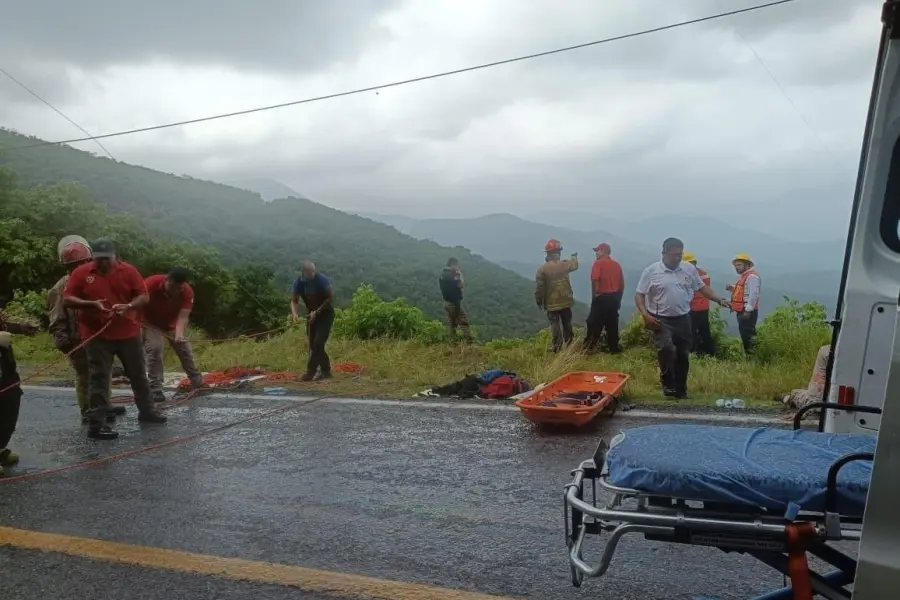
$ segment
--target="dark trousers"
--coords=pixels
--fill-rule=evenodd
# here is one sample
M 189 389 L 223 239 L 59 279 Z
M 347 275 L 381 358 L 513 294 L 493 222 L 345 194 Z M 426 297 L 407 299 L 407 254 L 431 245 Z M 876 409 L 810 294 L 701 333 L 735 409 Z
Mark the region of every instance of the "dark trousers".
M 656 330 L 652 330 L 652 336 L 657 352 L 661 383 L 665 391 L 669 391 L 679 394 L 687 394 L 687 382 L 690 364 L 689 357 L 693 342 L 691 318 L 689 314 L 676 317 L 656 317 L 659 322 L 659 326 Z
M 321 369 L 322 374 L 330 374 L 331 368 L 330 359 L 326 351 L 326 344 L 331 332 L 335 318 L 335 313 L 332 309 L 317 314 L 316 318 L 309 325 L 307 331 L 310 353 L 307 366 L 307 374 L 311 376 L 315 375 L 318 369 Z
M 715 344 L 711 332 L 709 316 L 709 310 L 703 310 L 701 311 L 693 311 L 690 313 L 692 326 L 693 338 L 693 351 L 699 354 L 711 356 L 715 355 Z
M 584 343 L 585 348 L 589 350 L 597 350 L 599 346 L 603 332 L 606 331 L 606 344 L 609 352 L 619 352 L 619 311 L 621 307 L 622 293 L 612 293 L 610 294 L 599 294 L 593 298 L 589 315 L 586 324 L 586 335 Z
M 757 334 L 756 329 L 758 318 L 758 311 L 753 311 L 749 313 L 742 312 L 738 313 L 737 318 L 738 328 L 745 353 L 748 354 L 752 352 L 755 340 Z
M 20 380 L 12 348 L 0 349 L 0 390 L 13 386 L 9 389 L 0 393 L 0 450 L 6 449 L 16 428 L 23 393 L 22 388 L 18 384 Z
M 571 307 L 556 311 L 548 311 L 547 314 L 550 325 L 551 333 L 551 348 L 553 352 L 558 352 L 573 341 L 574 335 L 572 324 L 572 312 Z
M 132 388 L 135 404 L 141 413 L 151 413 L 155 411 L 146 370 L 145 356 L 141 334 L 134 337 L 122 340 L 111 340 L 99 338 L 92 339 L 85 347 L 87 354 L 89 375 L 88 380 L 89 418 L 91 428 L 103 425 L 110 402 L 110 381 L 114 357 L 118 357 Z

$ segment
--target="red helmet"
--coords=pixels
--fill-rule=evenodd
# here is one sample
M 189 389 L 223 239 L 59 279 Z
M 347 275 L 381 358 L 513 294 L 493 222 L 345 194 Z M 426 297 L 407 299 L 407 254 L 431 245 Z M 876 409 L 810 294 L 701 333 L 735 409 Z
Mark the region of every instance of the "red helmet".
M 59 261 L 64 265 L 68 265 L 87 261 L 93 259 L 93 255 L 88 242 L 79 236 L 67 236 L 59 242 L 58 249 Z
M 545 252 L 557 252 L 562 250 L 562 246 L 560 242 L 555 239 L 551 239 L 546 243 L 545 248 Z

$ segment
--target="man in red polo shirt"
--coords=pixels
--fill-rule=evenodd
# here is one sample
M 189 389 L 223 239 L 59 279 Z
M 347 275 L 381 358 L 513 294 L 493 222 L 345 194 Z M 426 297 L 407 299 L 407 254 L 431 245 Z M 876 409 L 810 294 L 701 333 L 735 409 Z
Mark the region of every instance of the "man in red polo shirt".
M 147 377 L 140 322 L 134 318 L 135 311 L 142 309 L 149 301 L 143 277 L 135 267 L 117 259 L 114 245 L 109 239 L 100 238 L 91 245 L 94 260 L 74 269 L 67 282 L 64 293 L 64 307 L 78 309 L 78 321 L 81 338 L 85 340 L 89 370 L 88 392 L 90 409 L 88 413 L 89 425 L 88 436 L 97 439 L 115 439 L 119 434 L 105 423 L 110 391 L 109 385 L 114 357 L 118 356 L 132 387 L 135 403 L 139 411 L 139 422 L 164 423 L 167 419 L 154 408 Z
M 194 293 L 188 282 L 189 274 L 187 269 L 176 267 L 166 275 L 160 274 L 151 276 L 145 280 L 149 301 L 144 310 L 144 318 L 143 339 L 152 397 L 155 402 L 165 401 L 163 388 L 164 366 L 163 358 L 164 346 L 164 338 L 169 341 L 194 389 L 202 388 L 203 382 L 202 374 L 196 368 L 190 344 L 185 338 L 185 333 L 194 301 Z
M 609 353 L 619 353 L 619 314 L 625 285 L 623 270 L 620 264 L 611 257 L 611 246 L 605 242 L 594 248 L 596 259 L 592 266 L 591 276 L 592 300 L 590 312 L 587 320 L 586 335 L 584 346 L 588 351 L 597 351 L 604 329 Z

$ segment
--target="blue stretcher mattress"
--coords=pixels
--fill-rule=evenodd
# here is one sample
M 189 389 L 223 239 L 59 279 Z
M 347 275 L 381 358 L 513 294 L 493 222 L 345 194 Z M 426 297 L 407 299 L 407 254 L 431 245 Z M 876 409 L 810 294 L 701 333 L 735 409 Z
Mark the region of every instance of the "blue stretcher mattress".
M 875 452 L 876 437 L 868 435 L 831 434 L 802 430 L 794 431 L 777 429 L 667 424 L 628 429 L 613 440 L 606 459 L 607 481 L 614 485 L 656 495 L 758 507 L 784 514 L 792 503 L 805 511 L 824 512 L 828 470 L 833 463 L 844 455 L 857 452 Z M 871 461 L 855 461 L 842 467 L 838 477 L 838 510 L 845 516 L 862 517 L 872 471 Z

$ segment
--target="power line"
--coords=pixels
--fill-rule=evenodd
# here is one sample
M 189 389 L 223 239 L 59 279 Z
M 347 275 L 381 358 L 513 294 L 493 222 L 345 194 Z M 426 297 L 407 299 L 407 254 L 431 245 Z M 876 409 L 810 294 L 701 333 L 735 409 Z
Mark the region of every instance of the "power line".
M 783 96 L 807 127 L 836 165 L 840 167 L 840 162 L 830 147 L 821 136 L 818 131 L 807 118 L 781 84 L 756 50 L 735 25 L 734 32 L 738 36 L 751 52 L 759 64 Z
M 194 124 L 327 100 L 416 83 L 509 64 L 615 42 L 727 17 L 790 3 L 795 0 L 776 0 L 770 2 L 708 16 L 594 41 L 521 56 L 394 82 L 277 104 L 152 126 L 127 130 L 94 136 L 50 142 L 44 142 L 7 148 L 6 150 L 19 150 L 50 145 L 68 144 L 121 136 Z
M 89 137 L 88 140 L 93 140 L 111 159 L 115 160 L 114 158 L 104 145 L 95 137 L 73 120 L 61 111 L 7 71 L 0 66 L 0 72 L 19 86 L 35 98 L 50 108 L 77 128 L 83 133 Z

